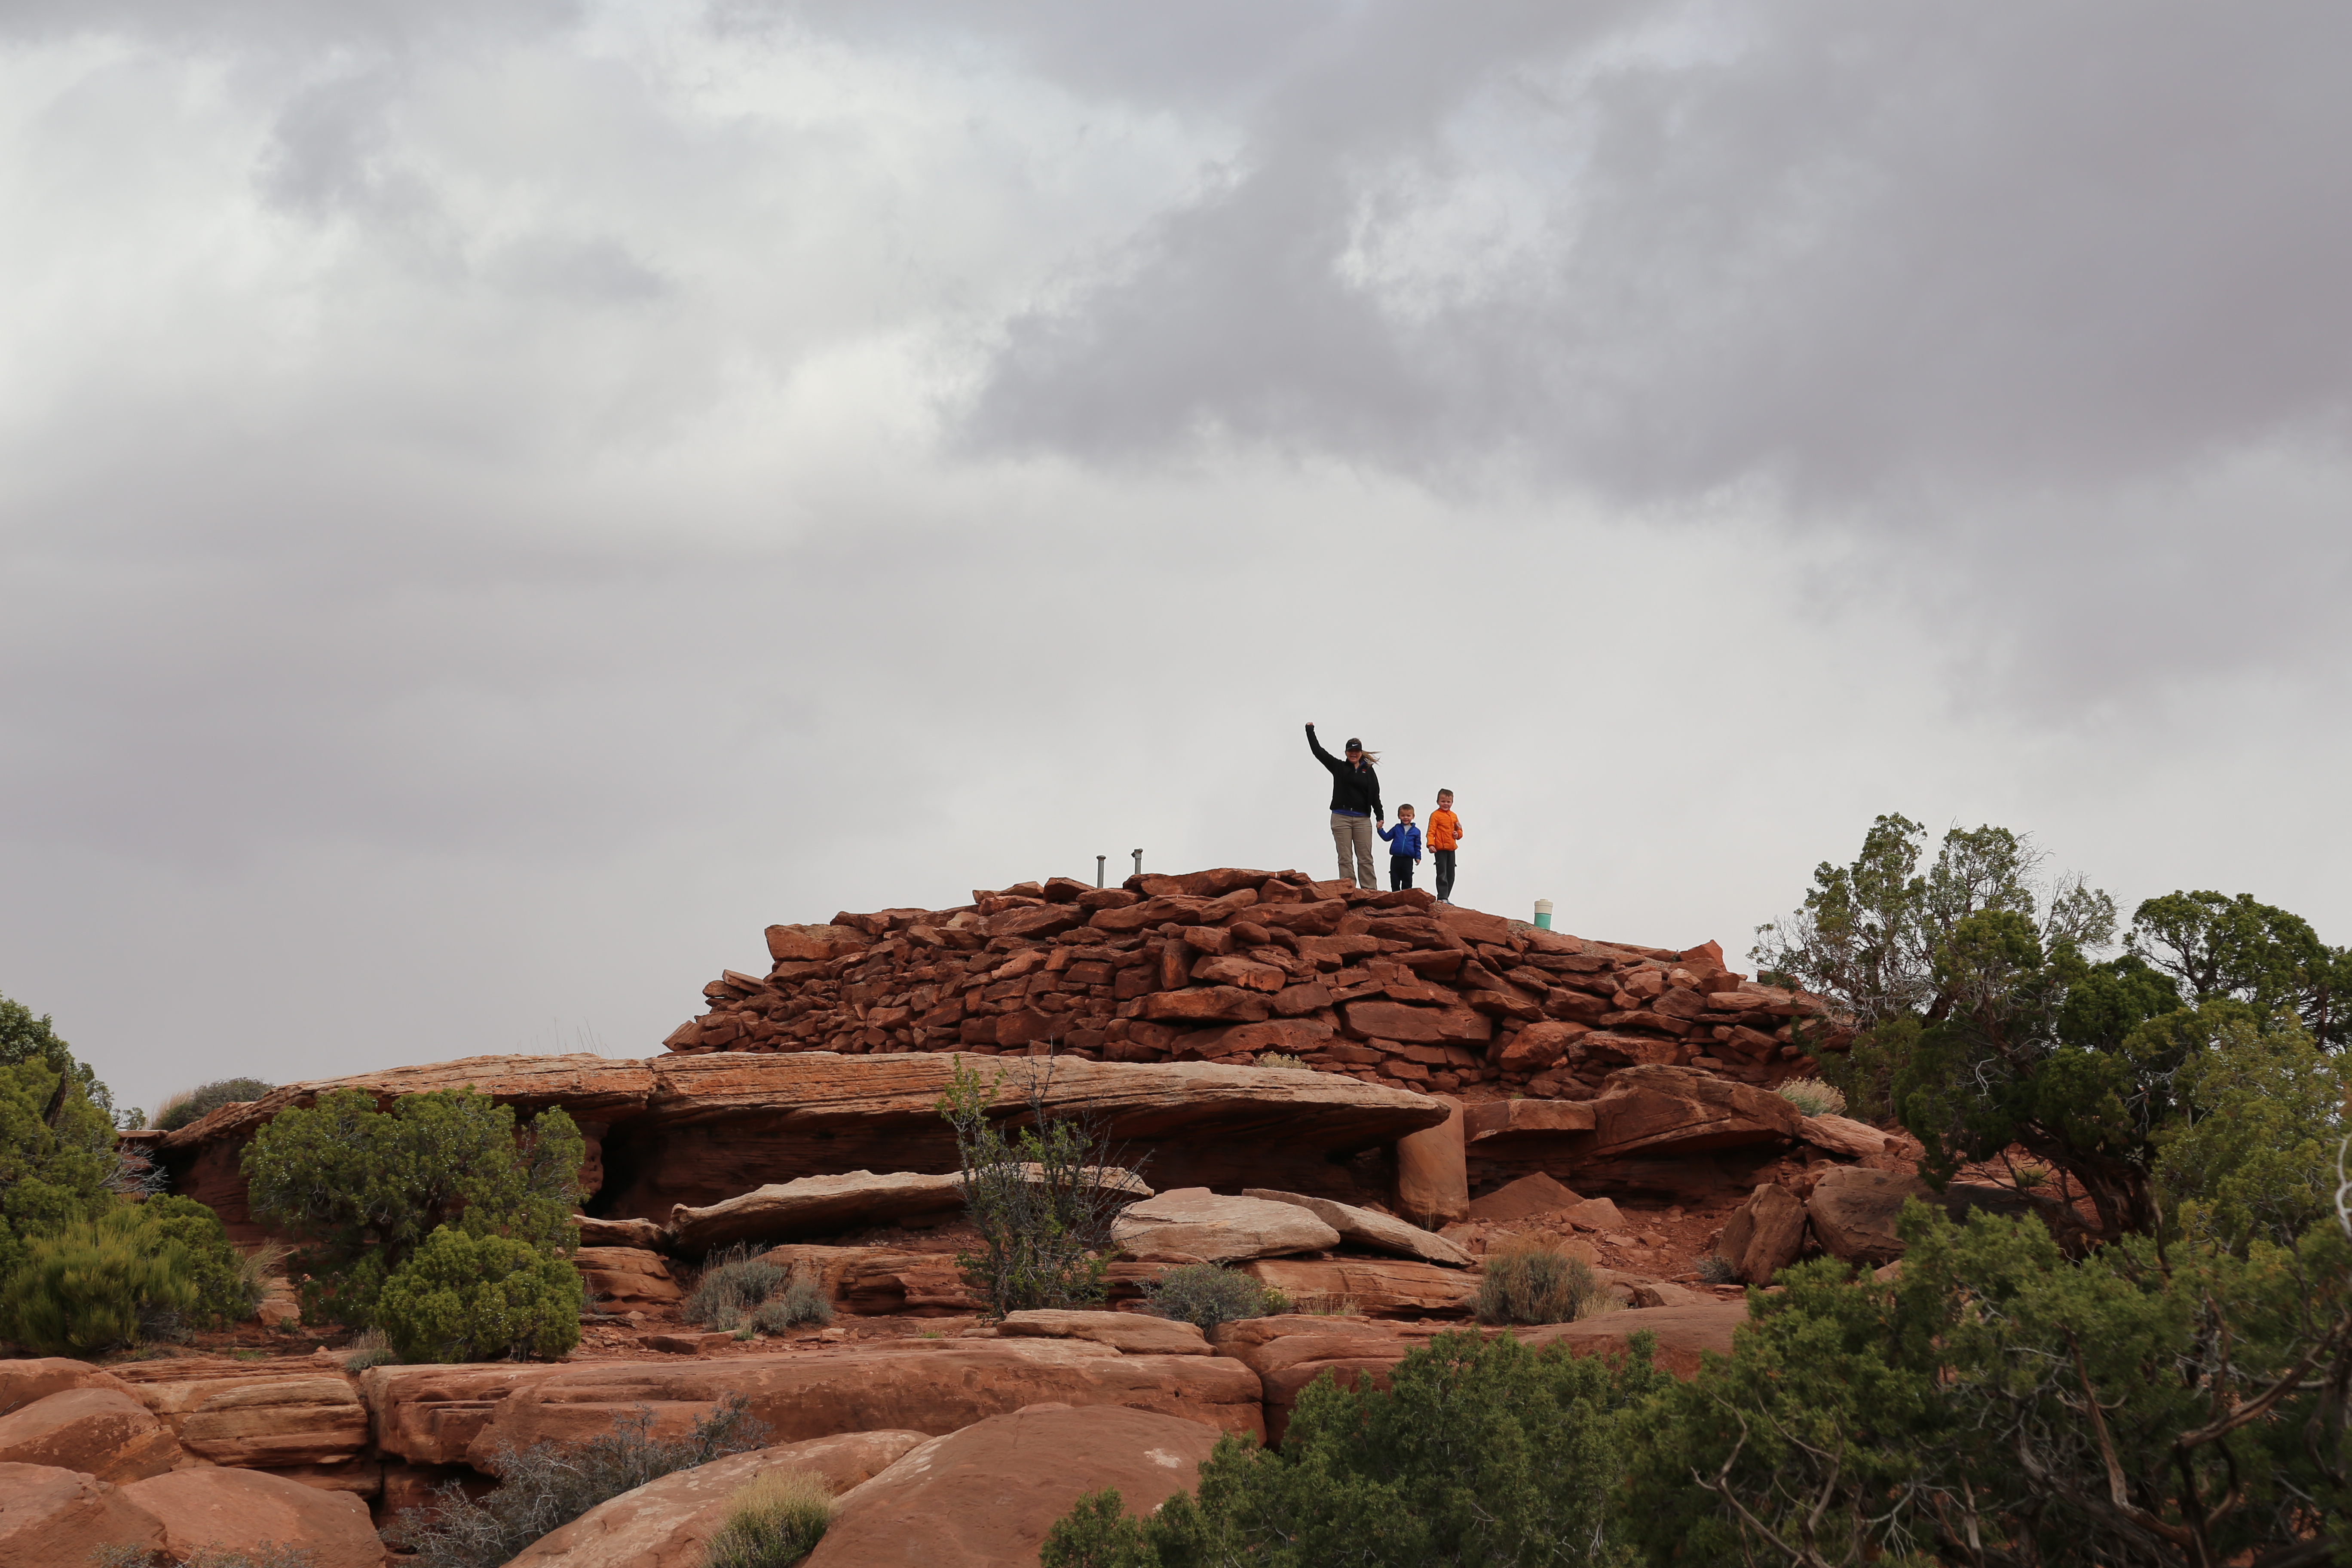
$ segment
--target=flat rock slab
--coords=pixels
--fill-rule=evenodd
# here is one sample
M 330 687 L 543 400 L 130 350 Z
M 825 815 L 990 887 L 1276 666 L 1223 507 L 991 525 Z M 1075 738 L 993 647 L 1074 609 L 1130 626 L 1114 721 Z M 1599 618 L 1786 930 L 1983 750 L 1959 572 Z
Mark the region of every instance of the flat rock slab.
M 1329 1249 L 1339 1246 L 1340 1232 L 1307 1210 L 1288 1203 L 1218 1194 L 1206 1188 L 1181 1188 L 1126 1207 L 1112 1224 L 1112 1238 L 1117 1247 L 1139 1260 L 1223 1262 Z
M 1124 1353 L 1167 1354 L 1211 1354 L 1211 1346 L 1202 1330 L 1194 1324 L 1131 1312 L 1055 1310 L 1033 1310 L 1009 1313 L 995 1326 L 1000 1336 L 1079 1339 L 1107 1345 Z
M 224 1214 L 235 1235 L 259 1234 L 251 1225 L 237 1151 L 272 1116 L 341 1088 L 362 1089 L 385 1104 L 405 1093 L 472 1087 L 528 1112 L 560 1103 L 578 1120 L 604 1125 L 600 1147 L 626 1147 L 631 1177 L 597 1196 L 607 1221 L 666 1221 L 675 1205 L 709 1206 L 767 1184 L 853 1170 L 946 1173 L 957 1169 L 953 1135 L 935 1109 L 959 1058 L 950 1054 L 712 1053 L 630 1061 L 588 1056 L 486 1057 L 283 1086 L 254 1102 L 224 1107 L 160 1140 L 158 1152 L 185 1189 Z M 1010 1121 L 1025 1114 L 1034 1083 L 1052 1113 L 1090 1118 L 1118 1143 L 1207 1148 L 1294 1161 L 1375 1148 L 1444 1120 L 1447 1109 L 1427 1097 L 1328 1073 L 1277 1072 L 1202 1062 L 1140 1064 L 990 1058 L 992 1114 Z
M 1244 1189 L 1244 1197 L 1293 1205 L 1306 1210 L 1338 1232 L 1343 1242 L 1448 1267 L 1467 1268 L 1475 1260 L 1447 1239 L 1389 1215 L 1332 1200 L 1271 1189 Z
M 1695 1068 L 1648 1064 L 1620 1069 L 1604 1080 L 1603 1093 L 1591 1103 L 1596 1119 L 1593 1141 L 1586 1153 L 1594 1159 L 1665 1152 L 1687 1153 L 1797 1139 L 1802 1116 L 1790 1102 L 1773 1092 L 1715 1077 Z
M 805 1568 L 991 1568 L 1034 1562 L 1052 1526 L 1086 1493 L 1115 1487 L 1130 1515 L 1146 1516 L 1172 1494 L 1192 1490 L 1218 1435 L 1207 1426 L 1150 1412 L 1097 1406 L 1083 1408 L 1041 1405 L 989 1419 L 925 1444 L 843 1499 L 835 1522 L 805 1563 Z
M 689 1256 L 743 1240 L 777 1242 L 893 1223 L 902 1219 L 961 1209 L 966 1201 L 961 1175 L 856 1171 L 841 1174 L 811 1176 L 766 1186 L 709 1206 L 674 1206 L 667 1227 L 672 1247 Z M 1150 1198 L 1153 1190 L 1129 1171 L 1112 1168 L 1088 1171 L 1095 1184 L 1127 1197 Z M 1023 1172 L 1033 1183 L 1043 1182 L 1043 1173 L 1034 1165 L 1024 1165 Z
M 576 1442 L 595 1435 L 642 1403 L 654 1410 L 658 1436 L 677 1436 L 728 1394 L 740 1393 L 778 1440 L 789 1442 L 867 1430 L 913 1430 L 936 1436 L 1039 1402 L 1120 1406 L 1173 1415 L 1223 1431 L 1263 1436 L 1259 1380 L 1245 1366 L 1219 1356 L 1125 1354 L 1098 1343 L 1064 1339 L 905 1341 L 891 1348 L 826 1350 L 766 1357 L 705 1359 L 563 1367 L 500 1401 L 471 1445 L 469 1461 L 479 1467 L 497 1443 Z
M 199 1390 L 178 1424 L 179 1441 L 188 1451 L 218 1465 L 261 1468 L 341 1463 L 356 1458 L 371 1445 L 370 1415 L 353 1384 L 338 1370 L 331 1373 L 271 1378 Z
M 1538 1173 L 1517 1179 L 1469 1204 L 1468 1217 L 1475 1221 L 1502 1222 L 1522 1220 L 1564 1209 L 1584 1201 L 1581 1196 L 1547 1173 Z
M 1243 1271 L 1280 1290 L 1301 1310 L 1328 1310 L 1380 1317 L 1458 1316 L 1465 1313 L 1476 1289 L 1476 1277 L 1465 1271 L 1403 1259 L 1344 1258 L 1328 1259 L 1263 1258 L 1243 1265 Z
M 248 1552 L 271 1542 L 306 1552 L 315 1568 L 381 1568 L 384 1553 L 365 1502 L 352 1492 L 320 1489 L 289 1479 L 241 1468 L 204 1466 L 136 1482 L 123 1488 L 125 1498 L 163 1522 L 166 1551 L 181 1560 L 209 1544 Z
M 184 1457 L 172 1432 L 123 1386 L 87 1386 L 60 1389 L 0 1418 L 0 1463 L 51 1467 L 87 1473 L 105 1481 L 123 1483 L 166 1473 Z
M 161 1551 L 165 1543 L 163 1522 L 131 1500 L 122 1489 L 82 1472 L 50 1467 L 0 1462 L 0 1568 L 52 1568 L 86 1563 L 100 1545 L 135 1546 Z
M 665 1226 L 650 1219 L 611 1220 L 574 1215 L 572 1221 L 577 1228 L 583 1248 L 625 1247 L 660 1251 L 667 1249 L 670 1237 Z
M 1654 1364 L 1685 1381 L 1696 1376 L 1706 1352 L 1727 1356 L 1732 1352 L 1734 1332 L 1747 1319 L 1746 1302 L 1703 1300 L 1685 1304 L 1622 1310 L 1569 1323 L 1512 1329 L 1522 1342 L 1537 1348 L 1554 1343 L 1566 1344 L 1574 1353 L 1619 1355 L 1626 1352 L 1631 1334 L 1644 1331 L 1654 1336 Z
M 917 1432 L 876 1431 L 809 1440 L 729 1457 L 656 1479 L 603 1504 L 536 1542 L 509 1562 L 507 1568 L 703 1568 L 709 1541 L 725 1526 L 735 1495 L 764 1475 L 806 1472 L 821 1475 L 837 1495 L 849 1491 L 930 1438 Z
M 1465 1107 L 1465 1137 L 1470 1149 L 1485 1158 L 1549 1147 L 1564 1138 L 1591 1132 L 1595 1127 L 1595 1114 L 1591 1101 L 1525 1098 L 1475 1102 Z M 1524 1034 L 1545 1027 L 1535 1024 Z

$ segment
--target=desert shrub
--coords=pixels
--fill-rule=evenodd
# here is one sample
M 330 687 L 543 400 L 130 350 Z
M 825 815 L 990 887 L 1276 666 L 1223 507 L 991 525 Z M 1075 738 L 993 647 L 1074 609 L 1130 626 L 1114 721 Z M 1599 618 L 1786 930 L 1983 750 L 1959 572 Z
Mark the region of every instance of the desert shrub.
M 345 1372 L 355 1373 L 374 1366 L 399 1363 L 400 1357 L 380 1330 L 363 1330 L 356 1335 L 342 1355 L 341 1363 Z
M 141 1546 L 121 1544 L 97 1547 L 86 1560 L 99 1568 L 317 1568 L 318 1558 L 310 1549 L 268 1542 L 255 1547 L 230 1549 L 215 1542 L 199 1547 L 184 1559 Z
M 117 1206 L 121 1167 L 108 1109 L 89 1095 L 82 1068 L 46 1030 L 47 1020 L 32 1021 L 20 1005 L 0 998 L 0 1280 L 24 1263 L 26 1246 L 34 1237 L 58 1235 L 79 1222 L 92 1222 Z
M 1730 1358 L 1710 1358 L 1689 1384 L 1669 1384 L 1628 1429 L 1625 1528 L 1650 1562 L 2099 1565 L 2336 1562 L 2352 1523 L 2345 1486 L 2347 1413 L 2340 1392 L 2352 1378 L 2352 1249 L 2331 1216 L 2288 1248 L 2256 1240 L 2242 1255 L 2203 1242 L 2166 1246 L 2134 1235 L 2072 1259 L 2038 1221 L 1973 1215 L 1964 1227 L 1914 1202 L 1896 1222 L 1908 1246 L 1898 1278 L 1883 1282 L 1827 1258 L 1783 1271 L 1777 1292 L 1757 1295 Z
M 787 1271 L 745 1243 L 710 1254 L 700 1268 L 694 1286 L 682 1305 L 681 1313 L 688 1322 L 716 1329 L 733 1329 L 789 1284 Z
M 520 1240 L 496 1236 L 477 1236 L 446 1226 L 437 1228 L 383 1285 L 373 1316 L 402 1361 L 411 1363 L 460 1363 L 532 1356 L 553 1360 L 579 1342 L 583 1289 L 578 1271 L 569 1261 Z
M 384 1282 L 439 1228 L 520 1241 L 549 1256 L 577 1242 L 572 1224 L 585 1142 L 560 1106 L 519 1127 L 512 1110 L 471 1089 L 406 1095 L 382 1112 L 364 1090 L 328 1093 L 313 1107 L 284 1110 L 259 1131 L 243 1156 L 256 1216 L 299 1239 L 294 1263 L 306 1321 L 370 1325 Z
M 1120 1187 L 1131 1173 L 1104 1132 L 1083 1119 L 1055 1115 L 1046 1107 L 1051 1066 L 1031 1068 L 1026 1123 L 1010 1136 L 989 1116 L 996 1087 L 1004 1081 L 1003 1070 L 987 1083 L 959 1057 L 937 1109 L 954 1129 L 967 1209 L 981 1237 L 980 1251 L 958 1255 L 958 1265 L 993 1316 L 1021 1310 L 1089 1306 L 1103 1300 L 1111 1227 L 1118 1212 L 1138 1195 Z
M 1738 1283 L 1738 1270 L 1733 1263 L 1718 1254 L 1709 1253 L 1696 1259 L 1695 1270 L 1701 1281 L 1713 1286 Z
M 275 1086 L 258 1079 L 241 1077 L 207 1083 L 168 1098 L 156 1112 L 152 1125 L 169 1131 L 189 1125 L 220 1106 L 255 1100 L 270 1092 Z
M 820 1281 L 806 1271 L 797 1271 L 781 1293 L 763 1302 L 751 1315 L 751 1324 L 762 1332 L 774 1333 L 806 1325 L 829 1325 L 835 1313 L 831 1299 Z
M 293 1545 L 265 1542 L 256 1547 L 230 1549 L 213 1542 L 199 1547 L 186 1558 L 178 1560 L 167 1553 L 134 1545 L 118 1544 L 95 1548 L 88 1561 L 98 1568 L 317 1568 L 318 1559 L 310 1550 Z
M 201 1326 L 217 1328 L 251 1319 L 264 1293 L 260 1274 L 231 1243 L 217 1215 L 207 1206 L 185 1196 L 161 1195 L 148 1198 L 131 1209 L 116 1212 L 137 1215 L 143 1228 L 180 1243 L 189 1254 L 196 1298 L 188 1310 L 188 1316 Z M 120 1223 L 111 1215 L 107 1223 Z
M 1801 1078 L 1786 1081 L 1778 1086 L 1778 1093 L 1808 1117 L 1844 1113 L 1847 1108 L 1846 1097 L 1842 1090 L 1818 1078 Z
M 1262 1068 L 1294 1069 L 1305 1068 L 1306 1065 L 1300 1058 L 1287 1053 L 1268 1052 L 1262 1054 L 1255 1058 L 1255 1065 Z
M 1648 1335 L 1635 1335 L 1633 1352 L 1622 1358 L 1574 1357 L 1559 1345 L 1534 1352 L 1511 1337 L 1448 1332 L 1398 1363 L 1387 1390 L 1341 1390 L 1327 1373 L 1303 1392 L 1278 1452 L 1227 1436 L 1201 1469 L 1197 1496 L 1176 1491 L 1145 1519 L 1126 1518 L 1117 1491 L 1093 1493 L 1054 1527 L 1041 1552 L 1042 1568 L 1176 1568 L 1212 1563 L 1274 1568 L 1343 1563 L 1360 1568 L 1420 1568 L 1425 1564 L 1538 1563 L 1612 1568 L 1626 1561 L 1614 1542 L 1610 1501 L 1622 1470 L 1618 1432 L 1628 1413 L 1666 1379 L 1650 1367 Z
M 1597 1276 L 1586 1262 L 1541 1244 L 1520 1246 L 1488 1256 L 1471 1306 L 1478 1321 L 1489 1324 L 1544 1324 L 1571 1321 L 1602 1310 L 1610 1300 Z
M 1277 1294 L 1254 1278 L 1217 1264 L 1199 1264 L 1171 1268 L 1143 1288 L 1145 1308 L 1155 1315 L 1195 1324 L 1205 1331 L 1223 1322 L 1269 1314 L 1278 1310 Z
M 30 1243 L 24 1261 L 0 1289 L 0 1317 L 8 1338 L 47 1354 L 85 1357 L 154 1337 L 169 1337 L 195 1308 L 200 1296 L 197 1264 L 186 1247 L 138 1208 L 127 1207 Z
M 730 1395 L 684 1436 L 668 1441 L 654 1437 L 655 1412 L 642 1405 L 604 1434 L 580 1445 L 539 1443 L 520 1450 L 501 1442 L 486 1467 L 500 1480 L 497 1489 L 479 1500 L 469 1499 L 456 1481 L 438 1489 L 432 1507 L 404 1510 L 386 1537 L 395 1547 L 415 1552 L 412 1568 L 499 1568 L 531 1543 L 603 1502 L 665 1475 L 764 1446 L 770 1430 L 751 1415 L 742 1395 Z
M 835 1505 L 830 1487 L 823 1477 L 805 1470 L 764 1474 L 731 1500 L 728 1520 L 707 1546 L 706 1568 L 792 1568 L 812 1551 L 831 1522 Z

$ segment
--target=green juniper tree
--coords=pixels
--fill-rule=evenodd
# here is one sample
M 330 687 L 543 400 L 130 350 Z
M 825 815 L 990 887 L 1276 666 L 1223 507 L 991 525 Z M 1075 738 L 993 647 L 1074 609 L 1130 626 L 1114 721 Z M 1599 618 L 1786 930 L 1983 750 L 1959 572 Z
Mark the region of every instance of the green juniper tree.
M 556 1106 L 519 1125 L 511 1109 L 469 1089 L 407 1095 L 382 1111 L 366 1091 L 346 1089 L 323 1095 L 314 1107 L 283 1110 L 259 1131 L 243 1157 L 255 1215 L 299 1240 L 293 1264 L 306 1321 L 371 1325 L 386 1282 L 436 1230 L 445 1226 L 470 1237 L 502 1237 L 547 1253 L 575 1245 L 574 1214 L 585 1143 L 569 1115 Z

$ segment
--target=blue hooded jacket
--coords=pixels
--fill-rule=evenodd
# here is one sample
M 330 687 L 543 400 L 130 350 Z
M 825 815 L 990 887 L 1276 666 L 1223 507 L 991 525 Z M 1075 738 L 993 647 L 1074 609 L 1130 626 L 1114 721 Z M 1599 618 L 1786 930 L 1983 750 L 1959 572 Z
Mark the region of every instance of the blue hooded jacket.
M 1400 823 L 1392 827 L 1380 827 L 1376 830 L 1383 840 L 1391 842 L 1393 854 L 1417 861 L 1422 858 L 1423 842 L 1421 830 L 1417 824 Z

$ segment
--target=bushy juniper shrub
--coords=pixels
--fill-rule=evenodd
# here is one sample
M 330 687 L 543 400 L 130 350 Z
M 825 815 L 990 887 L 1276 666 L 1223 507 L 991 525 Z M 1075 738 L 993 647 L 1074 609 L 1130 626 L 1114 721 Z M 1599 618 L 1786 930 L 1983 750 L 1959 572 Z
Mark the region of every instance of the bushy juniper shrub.
M 583 1288 L 578 1270 L 568 1261 L 520 1240 L 497 1236 L 474 1236 L 444 1225 L 383 1283 L 374 1315 L 400 1360 L 410 1363 L 462 1363 L 528 1357 L 557 1359 L 579 1343 Z
M 185 1314 L 196 1326 L 216 1329 L 252 1319 L 266 1289 L 262 1272 L 229 1241 L 224 1226 L 213 1209 L 193 1199 L 177 1195 L 158 1195 L 118 1214 L 136 1215 L 141 1231 L 180 1243 L 189 1254 L 196 1297 Z M 109 1223 L 131 1223 L 110 1216 Z
M 1778 1086 L 1778 1093 L 1808 1117 L 1844 1113 L 1847 1108 L 1847 1098 L 1838 1088 L 1818 1078 L 1808 1077 L 1790 1079 Z
M 818 1279 L 805 1271 L 796 1271 L 782 1291 L 761 1304 L 751 1314 L 751 1324 L 763 1333 L 777 1333 L 804 1326 L 830 1324 L 835 1313 L 831 1299 Z
M 1226 1321 L 1271 1314 L 1281 1310 L 1286 1301 L 1255 1278 L 1220 1265 L 1208 1263 L 1171 1268 L 1143 1287 L 1144 1305 L 1153 1314 L 1193 1324 L 1206 1331 Z
M 372 1326 L 384 1282 L 439 1228 L 522 1242 L 549 1257 L 577 1243 L 572 1220 L 585 1145 L 574 1123 L 559 1106 L 519 1126 L 512 1110 L 470 1089 L 404 1095 L 382 1112 L 367 1092 L 351 1089 L 322 1096 L 313 1108 L 288 1108 L 259 1130 L 243 1155 L 255 1215 L 299 1239 L 294 1263 L 306 1322 Z
M 168 1099 L 158 1110 L 152 1125 L 170 1131 L 190 1124 L 220 1106 L 256 1100 L 271 1091 L 275 1085 L 249 1076 L 209 1082 Z
M 26 1247 L 34 1237 L 58 1235 L 78 1223 L 93 1222 L 120 1204 L 117 1187 L 121 1170 L 108 1108 L 91 1097 L 83 1068 L 46 1029 L 47 1019 L 34 1020 L 20 1005 L 0 996 L 0 1280 L 8 1278 L 25 1261 Z
M 1481 1323 L 1535 1325 L 1572 1321 L 1606 1309 L 1612 1300 L 1596 1274 L 1584 1261 L 1540 1243 L 1519 1246 L 1488 1255 L 1472 1304 L 1473 1314 Z
M 730 1500 L 729 1518 L 706 1548 L 705 1568 L 790 1568 L 812 1552 L 832 1521 L 835 1506 L 831 1488 L 823 1477 L 805 1470 L 764 1474 Z
M 598 1437 L 578 1445 L 535 1444 L 520 1450 L 500 1443 L 487 1463 L 500 1485 L 480 1500 L 469 1499 L 456 1481 L 438 1489 L 429 1508 L 404 1510 L 386 1537 L 398 1549 L 414 1552 L 411 1568 L 500 1568 L 532 1542 L 605 1501 L 662 1476 L 765 1446 L 770 1429 L 751 1415 L 742 1395 L 733 1394 L 678 1439 L 656 1439 L 654 1411 L 642 1405 Z
M 1624 1468 L 1617 1435 L 1627 1413 L 1666 1379 L 1651 1369 L 1649 1336 L 1634 1335 L 1633 1353 L 1618 1360 L 1573 1356 L 1561 1345 L 1534 1352 L 1511 1337 L 1448 1332 L 1403 1358 L 1386 1390 L 1341 1390 L 1327 1373 L 1302 1393 L 1278 1452 L 1226 1436 L 1201 1468 L 1197 1494 L 1134 1500 L 1154 1514 L 1129 1519 L 1116 1490 L 1091 1494 L 1052 1529 L 1041 1554 L 1042 1568 L 1207 1568 L 1211 1564 L 1295 1568 L 1343 1563 L 1358 1568 L 1421 1568 L 1426 1564 L 1541 1563 L 1591 1568 L 1625 1563 L 1612 1537 L 1610 1503 Z
M 713 1329 L 730 1330 L 742 1325 L 761 1305 L 788 1287 L 789 1279 L 786 1270 L 747 1244 L 740 1244 L 709 1255 L 680 1310 L 688 1322 Z
M 979 1249 L 958 1255 L 958 1264 L 991 1314 L 1000 1317 L 1013 1310 L 1092 1306 L 1104 1300 L 1111 1227 L 1119 1211 L 1139 1194 L 1123 1187 L 1141 1163 L 1127 1161 L 1098 1127 L 1081 1118 L 1057 1114 L 1048 1109 L 1051 1061 L 1028 1065 L 1026 1122 L 1009 1135 L 990 1112 L 1006 1070 L 986 1082 L 959 1057 L 937 1108 L 955 1131 L 967 1210 L 981 1237 Z
M 0 1289 L 0 1320 L 8 1339 L 46 1354 L 85 1358 L 157 1337 L 175 1337 L 201 1300 L 197 1261 L 185 1246 L 135 1207 L 127 1206 L 30 1242 L 24 1259 Z

